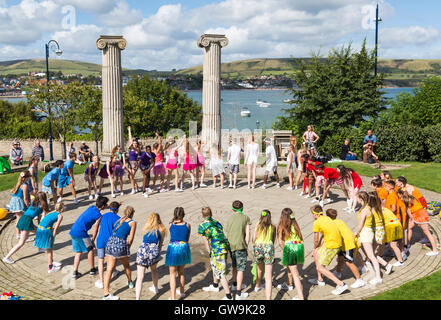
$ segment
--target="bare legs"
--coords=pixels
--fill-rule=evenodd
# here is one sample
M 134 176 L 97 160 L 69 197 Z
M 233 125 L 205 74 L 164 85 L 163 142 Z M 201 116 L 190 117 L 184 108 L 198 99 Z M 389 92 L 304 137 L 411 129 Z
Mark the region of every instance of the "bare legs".
M 185 265 L 181 265 L 183 266 L 171 266 L 169 267 L 170 273 L 170 284 L 171 296 L 171 300 L 175 300 L 176 294 L 176 275 L 178 275 L 180 288 L 180 294 L 184 294 L 185 277 L 184 273 L 184 269 Z
M 146 267 L 139 265 L 137 265 L 137 270 L 136 291 L 136 300 L 140 300 L 141 295 L 144 276 Z M 158 289 L 158 278 L 157 263 L 154 264 L 150 266 L 151 270 L 152 280 L 154 288 Z
M 256 179 L 256 168 L 257 164 L 255 163 L 248 165 L 248 176 L 247 174 L 248 180 L 248 186 L 251 187 L 255 187 Z
M 24 246 L 25 243 L 29 236 L 29 231 L 21 231 L 20 233 L 20 237 L 19 241 L 9 252 L 5 258 L 8 259 L 15 253 Z
M 265 290 L 266 300 L 271 300 L 272 286 L 272 273 L 273 265 L 271 264 L 266 264 L 266 266 L 263 262 L 258 264 L 257 265 L 257 272 L 256 287 L 260 287 L 261 283 L 262 275 L 264 268 L 265 270 Z

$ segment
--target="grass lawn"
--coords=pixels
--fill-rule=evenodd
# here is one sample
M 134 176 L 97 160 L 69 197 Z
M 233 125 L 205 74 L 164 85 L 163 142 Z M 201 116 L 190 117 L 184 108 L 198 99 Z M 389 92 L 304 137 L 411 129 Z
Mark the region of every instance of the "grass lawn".
M 17 183 L 20 172 L 14 172 L 16 173 L 0 175 L 0 191 L 3 191 L 12 189 L 15 185 Z M 84 165 L 80 166 L 76 164 L 74 167 L 74 174 L 79 174 L 84 173 L 85 169 L 86 169 L 87 165 Z M 44 177 L 47 173 L 40 170 L 39 171 L 39 178 L 40 184 Z
M 405 284 L 397 288 L 378 295 L 367 300 L 441 300 L 441 271 L 437 271 L 431 275 Z
M 403 168 L 395 170 L 389 170 L 394 178 L 400 176 L 405 176 L 409 183 L 423 189 L 441 193 L 441 163 L 437 163 L 401 162 L 388 164 L 401 164 L 410 165 L 410 167 Z M 343 161 L 342 163 L 346 166 L 351 168 L 361 175 L 371 177 L 380 173 L 382 171 L 373 168 L 369 165 L 356 163 L 349 161 Z M 326 166 L 335 168 L 339 163 L 326 164 Z M 389 163 L 384 163 L 382 164 L 386 165 Z

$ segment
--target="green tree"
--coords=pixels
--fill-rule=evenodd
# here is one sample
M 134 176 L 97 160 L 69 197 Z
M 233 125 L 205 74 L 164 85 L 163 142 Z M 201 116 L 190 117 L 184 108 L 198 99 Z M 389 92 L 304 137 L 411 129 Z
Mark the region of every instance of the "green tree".
M 319 54 L 314 53 L 308 64 L 302 60 L 298 65 L 298 69 L 295 73 L 295 80 L 300 90 L 292 89 L 293 100 L 292 107 L 284 110 L 286 116 L 279 118 L 272 128 L 279 129 L 285 129 L 284 125 L 297 126 L 299 131 L 303 132 L 309 124 L 313 124 L 320 136 L 326 136 L 331 134 L 341 127 L 356 127 L 369 118 L 376 118 L 381 110 L 385 110 L 386 99 L 381 96 L 385 93 L 378 89 L 383 85 L 383 74 L 373 77 L 374 63 L 374 51 L 369 52 L 366 48 L 366 41 L 364 41 L 360 52 L 353 52 L 350 44 L 337 50 L 331 50 L 327 59 L 322 59 Z M 289 118 L 288 122 L 282 118 Z
M 63 156 L 65 159 L 66 155 L 66 135 L 69 133 L 73 133 L 76 121 L 76 111 L 81 103 L 82 85 L 78 82 L 72 82 L 67 85 L 51 82 L 49 84 L 41 86 L 35 86 L 28 97 L 28 103 L 36 112 L 45 117 L 46 121 L 50 120 L 53 128 L 53 135 L 58 134 L 59 137 L 62 144 Z
M 165 135 L 170 129 L 180 129 L 187 133 L 189 129 L 188 125 L 190 121 L 196 121 L 198 125 L 198 133 L 201 128 L 202 118 L 201 106 L 186 95 L 178 91 L 177 89 L 167 85 L 165 81 L 160 82 L 152 79 L 146 75 L 141 78 L 136 79 L 129 82 L 124 88 L 124 127 L 131 126 L 133 136 L 145 137 L 150 136 L 154 136 L 155 132 Z

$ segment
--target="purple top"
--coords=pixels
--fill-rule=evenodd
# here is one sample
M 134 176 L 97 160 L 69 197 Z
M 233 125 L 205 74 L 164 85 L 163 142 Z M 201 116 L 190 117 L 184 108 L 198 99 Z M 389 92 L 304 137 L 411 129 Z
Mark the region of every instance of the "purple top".
M 139 153 L 134 150 L 130 149 L 132 150 L 129 150 L 129 161 L 138 161 Z

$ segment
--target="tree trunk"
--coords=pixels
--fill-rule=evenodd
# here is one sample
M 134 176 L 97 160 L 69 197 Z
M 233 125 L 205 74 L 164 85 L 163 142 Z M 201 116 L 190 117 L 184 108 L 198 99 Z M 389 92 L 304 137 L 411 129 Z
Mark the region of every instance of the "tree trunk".
M 95 155 L 98 156 L 99 154 L 99 148 L 98 133 L 97 135 L 96 131 L 94 131 L 94 138 L 96 150 Z

